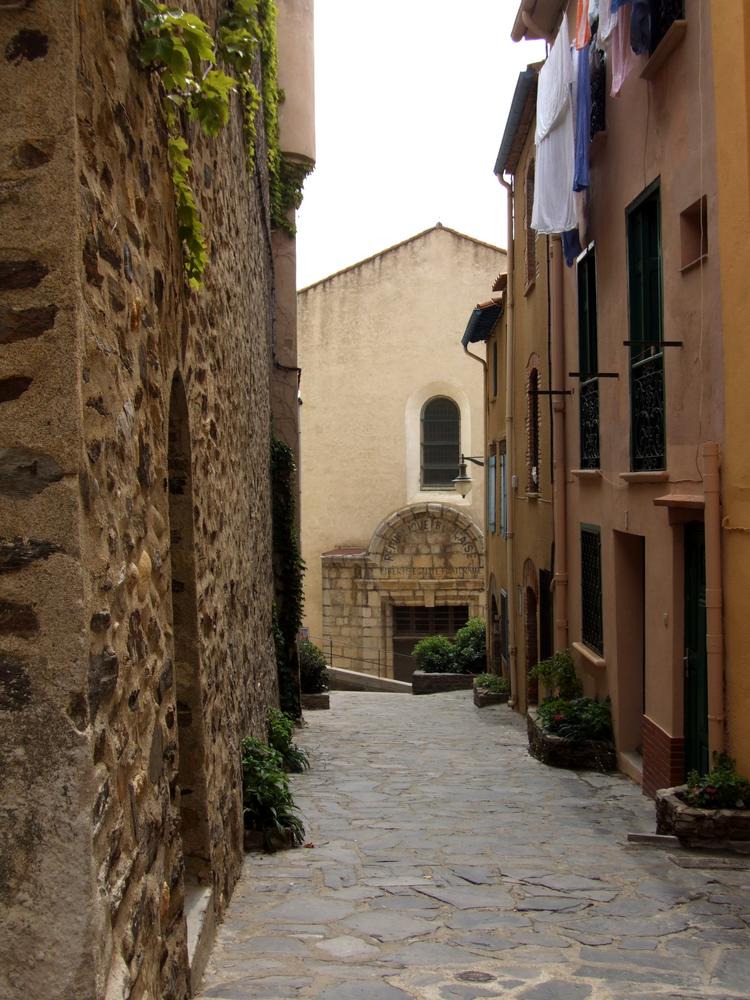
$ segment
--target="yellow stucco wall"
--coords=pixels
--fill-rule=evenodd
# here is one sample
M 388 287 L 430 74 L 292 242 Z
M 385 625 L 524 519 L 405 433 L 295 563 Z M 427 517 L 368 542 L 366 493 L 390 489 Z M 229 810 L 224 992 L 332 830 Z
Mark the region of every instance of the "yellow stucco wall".
M 303 373 L 301 422 L 302 552 L 307 565 L 305 588 L 305 623 L 314 642 L 322 639 L 321 553 L 345 546 L 367 546 L 376 527 L 387 516 L 409 503 L 445 501 L 467 513 L 481 529 L 484 524 L 484 495 L 482 469 L 471 467 L 475 487 L 465 501 L 453 492 L 420 492 L 418 487 L 420 412 L 422 403 L 434 395 L 449 395 L 461 406 L 463 451 L 474 456 L 484 453 L 483 373 L 480 365 L 464 355 L 459 342 L 473 306 L 487 299 L 494 279 L 505 266 L 505 253 L 438 226 L 423 234 L 299 292 L 299 356 Z
M 513 505 L 513 573 L 511 581 L 507 561 L 507 542 L 498 530 L 487 538 L 488 605 L 494 593 L 499 608 L 501 589 L 513 592 L 513 621 L 509 623 L 516 644 L 517 684 L 514 694 L 516 707 L 523 712 L 527 706 L 527 658 L 526 611 L 526 586 L 531 588 L 539 599 L 539 569 L 551 570 L 552 544 L 551 426 L 548 396 L 538 396 L 540 471 L 539 495 L 535 496 L 528 491 L 527 456 L 529 425 L 528 381 L 531 370 L 537 368 L 540 389 L 548 388 L 548 318 L 547 237 L 535 237 L 536 266 L 534 280 L 528 281 L 526 225 L 526 191 L 528 167 L 535 154 L 533 122 L 516 170 L 514 185 L 515 253 L 513 284 L 514 312 L 513 391 L 513 432 L 506 446 L 511 462 L 510 473 L 517 478 L 517 489 L 508 481 L 508 502 Z M 491 377 L 488 382 L 489 408 L 487 445 L 506 439 L 506 357 L 507 331 L 505 322 L 500 322 L 488 344 L 487 357 L 492 364 L 494 343 L 499 349 L 498 393 L 493 398 Z M 537 607 L 537 632 L 540 615 Z
M 750 344 L 747 331 L 750 313 L 750 248 L 748 244 L 750 214 L 750 8 L 741 0 L 725 0 L 711 5 L 714 60 L 717 153 L 719 241 L 723 327 L 725 396 L 725 429 L 722 471 L 726 700 L 729 752 L 736 757 L 739 771 L 750 776 L 750 616 L 747 609 L 750 598 L 750 450 L 747 439 L 750 422 Z

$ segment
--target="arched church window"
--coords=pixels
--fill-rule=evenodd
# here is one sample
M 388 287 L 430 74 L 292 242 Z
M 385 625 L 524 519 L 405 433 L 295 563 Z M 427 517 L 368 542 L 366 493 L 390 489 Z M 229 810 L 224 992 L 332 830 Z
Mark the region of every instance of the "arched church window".
M 421 486 L 425 489 L 452 489 L 454 480 L 458 474 L 458 469 L 460 454 L 460 411 L 456 403 L 449 398 L 440 396 L 432 398 L 423 407 L 421 421 Z

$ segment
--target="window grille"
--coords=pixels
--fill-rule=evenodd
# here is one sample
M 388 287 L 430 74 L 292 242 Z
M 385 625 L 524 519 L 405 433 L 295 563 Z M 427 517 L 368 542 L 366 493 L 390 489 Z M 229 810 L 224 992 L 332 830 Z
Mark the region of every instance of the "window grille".
M 636 471 L 660 470 L 666 467 L 665 396 L 663 350 L 660 343 L 663 339 L 662 264 L 660 236 L 660 211 L 659 190 L 657 186 L 647 190 L 628 211 L 627 228 L 628 240 L 630 353 L 631 439 L 631 470 Z
M 496 500 L 497 494 L 496 471 L 496 458 L 493 445 L 493 451 L 488 458 L 488 469 L 486 481 L 487 499 L 487 529 L 488 533 L 495 533 L 496 529 Z
M 601 562 L 601 537 L 600 530 L 597 526 L 581 525 L 581 581 L 582 603 L 582 636 L 583 642 L 601 655 L 603 654 L 602 587 Z
M 534 199 L 535 179 L 535 161 L 531 158 L 527 168 L 525 182 L 525 247 L 526 269 L 526 280 L 527 286 L 535 281 L 537 268 L 536 251 L 536 232 L 531 226 Z
M 595 250 L 591 249 L 579 262 L 577 271 L 578 285 L 579 368 L 581 374 L 579 400 L 580 440 L 580 467 L 584 469 L 597 469 L 600 465 L 599 381 L 598 377 L 597 314 Z
M 507 522 L 508 508 L 507 479 L 507 463 L 506 442 L 502 441 L 499 445 L 500 485 L 500 531 L 503 537 L 507 537 L 508 529 L 508 520 Z
M 446 397 L 435 397 L 425 404 L 422 414 L 422 443 L 421 486 L 426 489 L 452 489 L 454 479 L 458 476 L 460 451 L 460 410 L 454 401 Z
M 537 370 L 533 368 L 529 376 L 527 396 L 527 433 L 528 437 L 527 464 L 527 492 L 534 493 L 540 492 L 540 454 L 539 431 L 539 379 Z

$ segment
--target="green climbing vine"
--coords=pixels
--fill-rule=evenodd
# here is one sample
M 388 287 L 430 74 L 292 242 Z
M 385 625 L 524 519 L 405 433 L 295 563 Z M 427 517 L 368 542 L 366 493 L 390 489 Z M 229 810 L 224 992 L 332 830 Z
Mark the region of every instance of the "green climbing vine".
M 143 64 L 158 70 L 166 93 L 165 114 L 168 132 L 168 153 L 175 193 L 178 233 L 183 248 L 186 277 L 191 288 L 200 288 L 208 257 L 204 230 L 191 181 L 193 170 L 184 129 L 185 120 L 195 122 L 208 137 L 216 137 L 229 121 L 231 92 L 239 92 L 243 113 L 243 132 L 246 141 L 249 173 L 255 172 L 258 113 L 262 105 L 267 146 L 272 225 L 294 232 L 287 218 L 288 208 L 300 205 L 302 181 L 307 172 L 288 168 L 280 151 L 278 109 L 283 95 L 278 85 L 277 10 L 275 0 L 235 0 L 220 18 L 215 40 L 205 22 L 198 16 L 153 0 L 138 0 L 145 13 L 140 58 Z M 260 91 L 253 80 L 253 67 L 260 52 L 261 82 Z M 230 73 L 218 68 L 219 60 Z
M 297 650 L 297 635 L 302 624 L 304 563 L 300 554 L 296 526 L 296 468 L 292 451 L 284 442 L 274 438 L 271 445 L 271 475 L 274 573 L 276 598 L 274 607 L 273 628 L 276 651 L 281 710 L 297 718 L 301 715 L 299 665 Z

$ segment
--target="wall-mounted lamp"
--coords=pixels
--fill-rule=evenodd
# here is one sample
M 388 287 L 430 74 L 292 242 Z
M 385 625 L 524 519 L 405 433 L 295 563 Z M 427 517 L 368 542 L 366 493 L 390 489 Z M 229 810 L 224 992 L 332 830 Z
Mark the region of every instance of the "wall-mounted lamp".
M 472 488 L 472 480 L 467 471 L 467 462 L 483 467 L 485 464 L 484 460 L 474 457 L 461 455 L 458 475 L 453 481 L 454 487 L 459 494 L 465 498 Z

